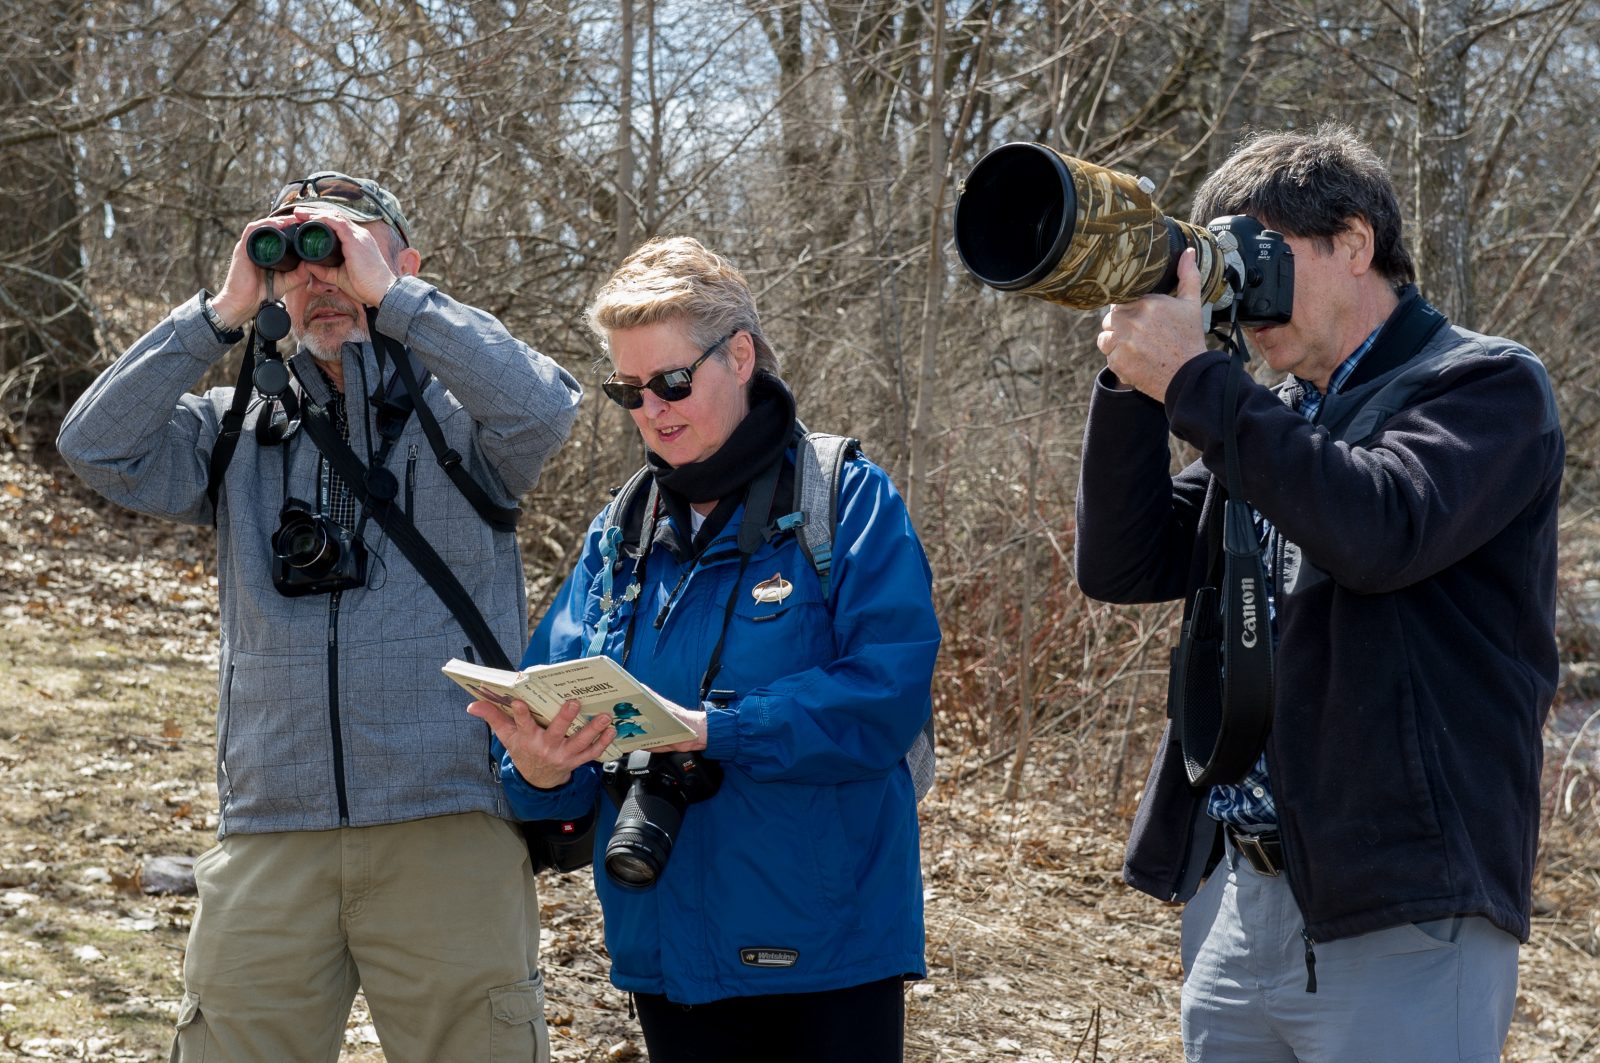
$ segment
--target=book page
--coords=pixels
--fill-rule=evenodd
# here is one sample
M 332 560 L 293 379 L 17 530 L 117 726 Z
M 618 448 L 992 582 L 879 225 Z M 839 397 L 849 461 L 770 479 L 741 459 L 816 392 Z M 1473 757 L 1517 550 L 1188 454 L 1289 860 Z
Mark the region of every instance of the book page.
M 601 713 L 610 715 L 617 732 L 616 740 L 608 747 L 604 759 L 614 759 L 635 750 L 684 741 L 693 737 L 693 731 L 675 717 L 655 695 L 609 658 L 597 656 L 559 664 L 533 667 L 527 670 L 528 676 L 544 685 L 557 700 L 576 699 L 583 703 L 578 719 L 583 722 Z
M 577 699 L 582 706 L 568 734 L 575 732 L 596 715 L 610 715 L 617 737 L 607 748 L 602 759 L 614 760 L 636 749 L 672 744 L 693 738 L 694 731 L 675 717 L 660 699 L 609 658 L 597 656 L 553 665 L 535 666 L 516 674 L 452 658 L 441 670 L 477 700 L 494 702 L 509 714 L 511 700 L 522 700 L 542 723 L 549 725 L 565 699 Z
M 456 659 L 452 659 L 440 669 L 475 699 L 494 703 L 510 716 L 512 700 L 522 700 L 541 722 L 547 725 L 552 721 L 561 704 L 561 698 L 552 698 L 548 690 L 538 682 L 529 682 L 527 676 Z

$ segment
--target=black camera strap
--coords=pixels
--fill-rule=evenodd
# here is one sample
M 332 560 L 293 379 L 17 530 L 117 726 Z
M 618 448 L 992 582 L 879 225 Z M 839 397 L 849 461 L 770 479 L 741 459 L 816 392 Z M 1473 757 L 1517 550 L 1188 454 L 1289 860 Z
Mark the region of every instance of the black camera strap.
M 1237 782 L 1256 763 L 1271 727 L 1274 702 L 1274 649 L 1267 603 L 1266 572 L 1251 510 L 1244 498 L 1237 443 L 1238 404 L 1247 358 L 1237 328 L 1229 336 L 1230 360 L 1222 410 L 1226 497 L 1223 503 L 1221 544 L 1222 578 L 1220 591 L 1208 585 L 1196 593 L 1174 676 L 1178 703 L 1176 719 L 1188 779 L 1193 786 Z
M 521 512 L 518 506 L 500 506 L 463 466 L 460 453 L 449 447 L 435 418 L 422 397 L 422 392 L 405 349 L 393 338 L 379 332 L 377 326 L 377 309 L 369 306 L 366 310 L 368 329 L 381 367 L 385 357 L 394 362 L 396 372 L 412 395 L 419 423 L 440 466 L 480 517 L 499 531 L 515 531 Z
M 1271 726 L 1274 703 L 1274 648 L 1268 607 L 1266 574 L 1252 512 L 1244 497 L 1237 448 L 1237 412 L 1240 387 L 1245 376 L 1245 357 L 1241 341 L 1235 336 L 1229 379 L 1225 388 L 1225 406 L 1230 423 L 1224 441 L 1228 494 L 1224 515 L 1223 554 L 1223 706 L 1222 727 L 1211 759 L 1217 778 L 1241 778 L 1257 760 Z
M 515 670 L 469 593 L 402 509 L 394 504 L 394 476 L 377 477 L 364 465 L 336 429 L 325 407 L 308 399 L 302 408 L 302 423 L 306 432 L 362 504 L 364 512 L 378 523 L 455 617 L 484 663 L 492 667 Z
M 280 396 L 288 387 L 289 373 L 278 351 L 278 342 L 287 336 L 292 324 L 282 305 L 269 299 L 261 304 L 249 324 L 246 343 L 232 401 L 220 420 L 219 429 L 208 465 L 207 496 L 211 506 L 213 526 L 218 523 L 217 506 L 223 479 L 234 455 L 253 394 L 260 391 L 266 402 L 265 411 L 255 427 L 256 439 L 264 445 L 275 446 L 286 441 L 298 427 L 287 403 L 279 407 Z
M 252 322 L 241 363 L 232 403 L 221 419 L 219 435 L 213 445 L 208 468 L 207 495 L 211 505 L 213 526 L 217 524 L 217 507 L 219 494 L 224 475 L 234 455 L 253 392 L 253 376 L 256 364 L 254 353 L 256 346 L 255 326 Z

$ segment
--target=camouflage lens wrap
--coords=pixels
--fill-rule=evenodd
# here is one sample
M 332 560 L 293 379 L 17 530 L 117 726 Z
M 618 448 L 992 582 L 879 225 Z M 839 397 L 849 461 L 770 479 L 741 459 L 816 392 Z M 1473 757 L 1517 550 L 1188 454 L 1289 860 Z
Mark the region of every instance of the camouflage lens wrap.
M 1185 243 L 1196 250 L 1196 264 L 1201 280 L 1202 301 L 1209 305 L 1216 305 L 1229 293 L 1224 272 L 1225 263 L 1214 234 L 1207 228 L 1174 219 L 1167 220 L 1176 225 L 1185 238 Z
M 1090 310 L 1113 303 L 1128 302 L 1157 289 L 1171 268 L 1174 260 L 1166 218 L 1132 176 L 1063 155 L 1076 192 L 1077 210 L 1071 243 L 1049 276 L 1022 293 L 1077 309 Z M 1214 238 L 1204 229 L 1177 221 L 1184 240 L 1197 249 L 1204 291 L 1220 293 L 1224 284 Z

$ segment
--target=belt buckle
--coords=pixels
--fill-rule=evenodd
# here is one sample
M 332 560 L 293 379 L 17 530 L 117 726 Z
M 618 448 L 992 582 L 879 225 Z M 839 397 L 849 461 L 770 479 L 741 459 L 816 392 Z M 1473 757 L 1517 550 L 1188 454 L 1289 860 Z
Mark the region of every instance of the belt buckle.
M 1239 831 L 1231 832 L 1235 846 L 1257 872 L 1267 877 L 1276 877 L 1281 873 L 1273 863 L 1259 839 L 1255 834 Z

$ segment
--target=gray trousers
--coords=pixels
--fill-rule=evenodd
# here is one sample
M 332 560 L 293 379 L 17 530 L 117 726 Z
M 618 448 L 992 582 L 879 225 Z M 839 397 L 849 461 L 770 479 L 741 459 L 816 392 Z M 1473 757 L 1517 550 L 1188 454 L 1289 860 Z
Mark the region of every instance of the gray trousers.
M 1460 917 L 1399 926 L 1354 937 L 1314 944 L 1317 993 L 1307 993 L 1306 943 L 1301 934 L 1304 923 L 1285 876 L 1263 876 L 1240 857 L 1230 841 L 1226 856 L 1182 913 L 1182 1032 L 1187 1063 L 1492 1063 L 1499 1060 L 1516 997 L 1518 940 L 1481 917 Z

